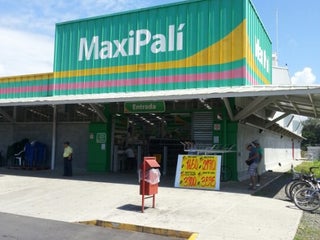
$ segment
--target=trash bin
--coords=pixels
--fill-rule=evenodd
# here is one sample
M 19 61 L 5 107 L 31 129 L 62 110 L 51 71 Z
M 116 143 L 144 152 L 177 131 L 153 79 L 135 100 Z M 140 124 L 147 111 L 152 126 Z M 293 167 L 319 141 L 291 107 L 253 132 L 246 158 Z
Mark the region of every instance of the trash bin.
M 158 184 L 160 181 L 160 173 L 159 169 L 156 169 L 152 168 L 148 170 L 146 170 L 145 174 L 144 193 L 143 192 L 143 188 L 142 177 L 140 180 L 140 194 L 149 195 L 157 194 L 158 192 Z
M 155 196 L 158 192 L 158 185 L 160 181 L 160 169 L 159 171 L 160 166 L 156 160 L 156 157 L 144 157 L 144 159 L 139 172 L 140 193 L 141 196 L 142 194 L 142 213 L 144 209 L 144 201 L 145 195 L 153 195 L 153 209 L 155 206 Z

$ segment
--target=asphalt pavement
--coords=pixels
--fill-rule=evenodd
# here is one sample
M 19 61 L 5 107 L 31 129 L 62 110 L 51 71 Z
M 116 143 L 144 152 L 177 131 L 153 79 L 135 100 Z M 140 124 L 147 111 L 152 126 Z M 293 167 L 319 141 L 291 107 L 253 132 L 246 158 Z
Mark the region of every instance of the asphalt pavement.
M 155 208 L 152 208 L 152 199 L 146 199 L 144 213 L 141 212 L 141 198 L 136 174 L 124 173 L 93 174 L 76 172 L 75 176 L 70 178 L 63 177 L 56 171 L 31 171 L 0 168 L 0 239 L 45 239 L 49 240 L 58 239 L 107 239 L 111 240 L 124 239 L 143 239 L 136 231 L 129 231 L 105 228 L 80 224 L 78 222 L 97 220 L 122 224 L 126 226 L 143 226 L 154 230 L 161 229 L 165 232 L 180 232 L 196 233 L 192 238 L 201 240 L 224 239 L 246 240 L 267 239 L 293 240 L 303 212 L 296 208 L 292 202 L 261 196 L 254 196 L 254 192 L 248 189 L 248 181 L 222 183 L 220 191 L 174 188 L 174 176 L 163 176 L 159 185 L 159 191 L 156 197 Z M 266 172 L 262 177 L 262 187 L 266 185 L 283 174 L 280 170 L 279 172 Z M 156 235 L 146 235 L 145 239 L 158 239 Z M 45 233 L 38 232 L 45 228 Z

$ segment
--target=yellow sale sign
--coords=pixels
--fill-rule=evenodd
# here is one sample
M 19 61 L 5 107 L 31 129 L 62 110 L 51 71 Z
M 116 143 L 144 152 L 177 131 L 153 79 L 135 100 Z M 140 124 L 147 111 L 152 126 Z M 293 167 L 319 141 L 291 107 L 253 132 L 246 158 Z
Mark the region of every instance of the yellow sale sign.
M 179 187 L 202 188 L 220 190 L 220 174 L 221 156 L 213 155 L 179 155 L 177 163 L 175 183 L 175 187 Z

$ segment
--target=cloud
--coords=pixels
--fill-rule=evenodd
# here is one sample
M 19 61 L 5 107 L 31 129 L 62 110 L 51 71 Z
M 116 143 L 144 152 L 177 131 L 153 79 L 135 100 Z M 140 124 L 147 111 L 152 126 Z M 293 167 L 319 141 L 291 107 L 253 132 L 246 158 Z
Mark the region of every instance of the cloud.
M 7 76 L 46 72 L 53 72 L 53 61 L 55 24 L 57 23 L 84 18 L 91 17 L 147 7 L 160 4 L 150 0 L 89 0 L 85 1 L 71 0 L 67 1 L 63 0 L 47 0 L 44 4 L 44 0 L 35 0 L 25 1 L 21 0 L 13 1 L 8 1 L 0 0 L 0 35 L 1 39 L 0 52 L 0 76 Z M 167 0 L 167 2 L 173 2 L 176 0 Z
M 53 61 L 54 43 L 54 39 L 45 35 L 38 34 L 4 28 L 0 28 L 1 43 L 0 48 L 1 53 L 0 56 L 0 76 L 7 76 L 29 74 L 39 73 L 46 72 L 53 72 Z
M 292 84 L 295 85 L 312 85 L 316 83 L 316 76 L 312 73 L 312 69 L 310 67 L 306 67 L 301 71 L 296 72 L 292 78 L 291 79 Z

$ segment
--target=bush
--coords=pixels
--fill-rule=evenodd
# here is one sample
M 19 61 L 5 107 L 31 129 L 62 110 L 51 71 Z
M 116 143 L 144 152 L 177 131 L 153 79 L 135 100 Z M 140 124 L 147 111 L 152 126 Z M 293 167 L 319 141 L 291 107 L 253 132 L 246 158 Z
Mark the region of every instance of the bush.
M 320 178 L 320 161 L 306 161 L 304 162 L 299 165 L 295 167 L 295 171 L 300 172 L 309 172 L 310 167 L 318 167 L 318 169 L 314 169 L 313 172 L 314 172 L 316 177 L 319 178 Z

